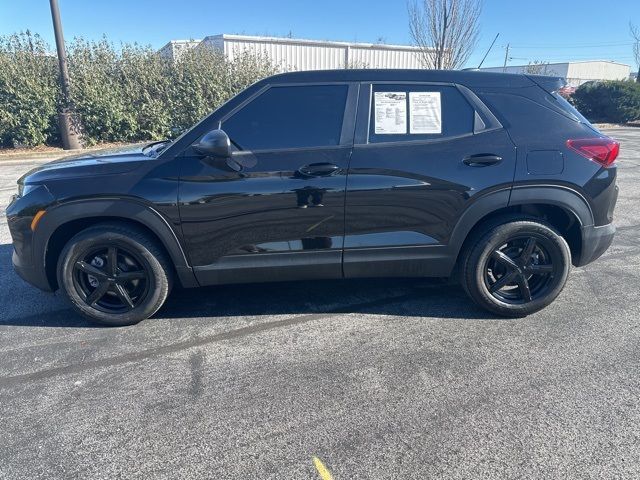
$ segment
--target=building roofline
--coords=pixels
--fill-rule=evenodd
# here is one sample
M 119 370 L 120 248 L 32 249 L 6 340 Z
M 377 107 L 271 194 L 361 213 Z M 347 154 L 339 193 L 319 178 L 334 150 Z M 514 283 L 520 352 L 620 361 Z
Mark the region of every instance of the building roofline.
M 565 65 L 569 64 L 592 63 L 607 63 L 619 65 L 624 66 L 631 68 L 631 66 L 623 63 L 610 60 L 604 60 L 597 59 L 593 60 L 585 60 L 573 61 L 559 62 L 536 64 L 527 64 L 511 65 L 507 65 L 506 68 L 518 68 L 522 67 L 537 66 L 546 66 Z M 499 68 L 504 68 L 506 67 L 500 66 L 496 66 L 494 67 L 482 67 L 479 69 L 492 68 L 490 69 Z
M 630 66 L 630 65 L 610 60 L 594 59 L 596 60 L 585 60 L 575 61 L 563 62 L 566 63 L 572 64 L 585 63 L 608 63 L 631 67 Z
M 169 47 L 174 44 L 195 43 L 199 44 L 201 43 L 203 39 L 190 39 L 188 40 L 184 39 L 179 39 L 175 40 L 171 40 L 157 50 L 159 51 Z
M 203 39 L 177 39 L 173 40 L 170 40 L 165 46 L 170 44 L 177 43 L 198 43 L 202 42 Z
M 275 43 L 304 45 L 325 46 L 365 48 L 375 48 L 384 49 L 403 50 L 415 52 L 422 49 L 416 46 L 408 45 L 368 43 L 348 42 L 320 40 L 303 39 L 299 38 L 278 37 L 264 36 L 256 36 L 229 34 L 219 34 L 205 37 L 204 40 L 211 39 L 217 39 L 243 41 L 266 41 Z

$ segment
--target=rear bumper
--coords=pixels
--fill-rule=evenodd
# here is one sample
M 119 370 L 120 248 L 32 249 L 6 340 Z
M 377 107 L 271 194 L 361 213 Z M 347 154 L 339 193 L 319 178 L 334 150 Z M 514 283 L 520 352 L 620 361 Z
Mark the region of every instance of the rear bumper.
M 597 259 L 608 249 L 612 242 L 615 235 L 616 229 L 612 222 L 610 224 L 602 226 L 588 226 L 582 228 L 582 247 L 580 255 L 574 266 L 583 266 Z

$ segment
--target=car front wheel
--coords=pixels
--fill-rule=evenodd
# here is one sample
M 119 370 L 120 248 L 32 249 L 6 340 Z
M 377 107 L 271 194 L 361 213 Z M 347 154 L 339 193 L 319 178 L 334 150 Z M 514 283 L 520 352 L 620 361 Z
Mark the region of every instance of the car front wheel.
M 153 239 L 140 229 L 126 225 L 112 224 L 104 224 L 91 227 L 75 235 L 66 245 L 59 258 L 57 270 L 59 286 L 68 297 L 76 310 L 90 320 L 113 326 L 119 326 L 135 324 L 151 316 L 161 307 L 169 293 L 171 285 L 170 265 L 163 251 Z
M 499 224 L 488 225 L 477 234 L 467 249 L 463 258 L 461 276 L 463 287 L 471 298 L 480 306 L 496 314 L 509 317 L 521 317 L 535 312 L 547 306 L 560 294 L 566 282 L 571 267 L 571 254 L 566 240 L 550 226 L 538 221 L 530 220 L 520 220 Z

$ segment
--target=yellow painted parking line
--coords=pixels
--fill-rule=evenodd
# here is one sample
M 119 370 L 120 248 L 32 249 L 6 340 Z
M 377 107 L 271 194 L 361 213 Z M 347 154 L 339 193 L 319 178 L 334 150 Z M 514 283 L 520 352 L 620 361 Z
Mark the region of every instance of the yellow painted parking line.
M 327 468 L 319 458 L 315 457 L 313 457 L 313 462 L 322 480 L 333 480 L 333 478 L 331 474 Z
M 306 233 L 308 233 L 327 221 L 333 219 L 335 215 L 330 215 L 330 216 L 326 218 L 307 228 Z

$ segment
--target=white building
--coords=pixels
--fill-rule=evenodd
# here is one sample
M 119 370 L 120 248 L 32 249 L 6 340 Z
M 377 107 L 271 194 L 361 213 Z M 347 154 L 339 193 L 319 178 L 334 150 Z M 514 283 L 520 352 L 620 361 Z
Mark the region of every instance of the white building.
M 422 68 L 419 56 L 419 48 L 414 46 L 324 41 L 274 37 L 266 37 L 223 34 L 205 37 L 198 45 L 213 47 L 231 59 L 243 52 L 267 56 L 281 71 L 355 68 Z M 183 41 L 171 41 L 160 52 L 166 51 L 169 58 L 178 58 L 168 53 L 177 51 L 174 43 Z
M 606 60 L 594 60 L 592 61 L 581 61 L 560 63 L 540 64 L 536 64 L 501 67 L 494 67 L 480 68 L 484 71 L 514 73 L 520 74 L 525 73 L 555 76 L 566 78 L 568 85 L 576 87 L 588 81 L 601 80 L 625 80 L 629 78 L 631 67 L 628 65 Z
M 202 41 L 202 39 L 195 40 L 171 40 L 158 51 L 159 54 L 165 58 L 174 60 L 178 58 L 183 52 L 195 47 L 199 45 Z

